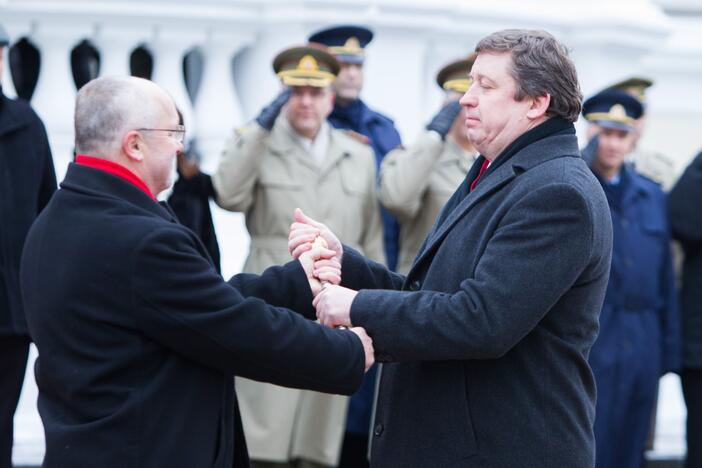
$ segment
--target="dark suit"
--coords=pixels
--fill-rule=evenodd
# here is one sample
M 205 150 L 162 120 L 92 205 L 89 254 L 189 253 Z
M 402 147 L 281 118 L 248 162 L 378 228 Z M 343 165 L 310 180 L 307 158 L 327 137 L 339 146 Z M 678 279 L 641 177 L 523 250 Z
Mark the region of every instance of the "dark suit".
M 586 358 L 598 332 L 598 317 L 607 283 L 612 243 L 612 230 L 607 202 L 599 184 L 579 155 L 575 134 L 551 135 L 523 147 L 501 164 L 494 163 L 475 188 L 461 200 L 451 199 L 456 208 L 441 215 L 405 278 L 363 258 L 351 249 L 345 250 L 342 268 L 345 285 L 354 288 L 383 288 L 397 291 L 360 290 L 351 307 L 351 323 L 365 327 L 373 338 L 378 362 L 385 362 L 374 421 L 371 460 L 372 467 L 532 467 L 537 468 L 592 467 L 594 460 L 593 424 L 596 386 Z
M 178 467 L 191 468 L 249 466 L 233 386 L 233 375 L 325 392 L 350 394 L 360 385 L 364 363 L 363 349 L 357 337 L 349 331 L 328 330 L 292 312 L 273 306 L 289 305 L 312 315 L 310 287 L 298 262 L 269 269 L 261 275 L 237 275 L 227 284 L 214 270 L 202 244 L 192 232 L 178 223 L 172 213 L 133 185 L 113 175 L 89 167 L 71 164 L 59 191 L 30 230 L 22 260 L 21 279 L 28 324 L 41 356 L 35 369 L 39 390 L 38 405 L 46 433 L 45 467 Z

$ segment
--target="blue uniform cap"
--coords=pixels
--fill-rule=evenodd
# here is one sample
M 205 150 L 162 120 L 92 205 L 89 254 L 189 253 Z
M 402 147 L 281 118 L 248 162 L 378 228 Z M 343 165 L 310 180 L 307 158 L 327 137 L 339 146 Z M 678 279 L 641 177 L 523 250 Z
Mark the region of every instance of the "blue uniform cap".
M 321 30 L 309 36 L 308 41 L 314 43 L 319 43 L 327 46 L 328 50 L 341 62 L 350 63 L 362 64 L 365 58 L 365 53 L 364 49 L 369 42 L 373 39 L 373 35 L 372 31 L 365 27 L 352 25 L 342 25 Z
M 597 124 L 603 127 L 621 130 L 630 131 L 634 128 L 635 121 L 643 115 L 643 107 L 640 101 L 627 93 L 616 89 L 608 89 L 598 93 L 586 100 L 583 104 L 582 114 L 589 121 Z

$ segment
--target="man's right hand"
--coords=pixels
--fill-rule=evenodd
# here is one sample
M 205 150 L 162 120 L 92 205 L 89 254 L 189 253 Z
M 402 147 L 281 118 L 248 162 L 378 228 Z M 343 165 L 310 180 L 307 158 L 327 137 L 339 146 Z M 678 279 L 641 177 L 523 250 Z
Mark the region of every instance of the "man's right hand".
M 290 88 L 285 88 L 270 104 L 263 108 L 255 120 L 261 127 L 268 131 L 271 131 L 278 116 L 282 108 L 288 101 L 292 92 Z
M 291 226 L 288 245 L 290 253 L 295 260 L 304 252 L 312 249 L 312 242 L 320 235 L 326 242 L 328 248 L 334 251 L 336 260 L 341 264 L 343 255 L 343 246 L 338 238 L 327 226 L 312 219 L 305 215 L 300 208 L 296 208 L 294 214 L 295 221 Z
M 373 340 L 369 337 L 364 328 L 360 327 L 355 327 L 348 330 L 354 332 L 358 336 L 361 341 L 363 345 L 365 356 L 365 368 L 364 372 L 367 372 L 370 367 L 374 364 L 375 360 L 374 355 Z

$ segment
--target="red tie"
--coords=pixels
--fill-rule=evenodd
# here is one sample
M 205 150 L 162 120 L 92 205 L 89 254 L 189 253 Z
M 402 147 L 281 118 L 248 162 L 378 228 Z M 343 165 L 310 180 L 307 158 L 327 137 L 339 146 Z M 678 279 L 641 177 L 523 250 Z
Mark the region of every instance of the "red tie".
M 490 161 L 486 159 L 483 163 L 477 176 L 473 181 L 470 186 L 470 190 L 468 190 L 472 192 L 480 178 L 484 173 L 487 169 L 490 163 Z

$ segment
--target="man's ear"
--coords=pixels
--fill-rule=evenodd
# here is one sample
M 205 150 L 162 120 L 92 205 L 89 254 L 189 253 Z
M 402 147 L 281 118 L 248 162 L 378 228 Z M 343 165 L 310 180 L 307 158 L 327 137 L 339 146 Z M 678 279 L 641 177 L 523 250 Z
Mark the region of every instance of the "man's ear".
M 122 140 L 122 152 L 131 160 L 141 162 L 144 158 L 143 150 L 145 143 L 140 133 L 133 129 L 125 134 Z
M 550 104 L 551 97 L 549 93 L 540 96 L 532 97 L 531 100 L 531 104 L 526 115 L 530 119 L 534 120 L 546 115 L 548 109 Z

